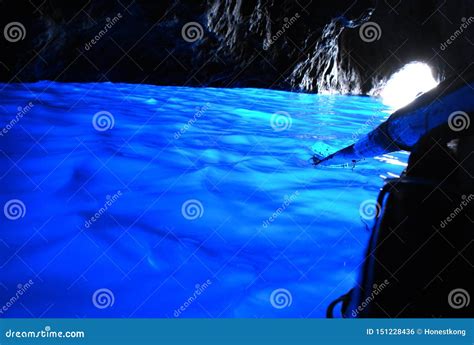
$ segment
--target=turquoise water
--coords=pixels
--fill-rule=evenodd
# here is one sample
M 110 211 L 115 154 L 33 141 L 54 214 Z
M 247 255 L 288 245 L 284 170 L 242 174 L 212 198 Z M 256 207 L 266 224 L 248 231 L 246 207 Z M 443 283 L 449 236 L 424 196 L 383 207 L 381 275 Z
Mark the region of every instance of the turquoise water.
M 367 160 L 352 168 L 333 167 L 315 168 L 309 163 L 313 152 L 326 154 L 350 144 L 386 118 L 389 112 L 378 100 L 366 97 L 311 95 L 269 90 L 172 87 L 105 83 L 85 84 L 40 82 L 31 84 L 1 85 L 0 119 L 3 130 L 0 136 L 0 203 L 4 210 L 0 222 L 0 304 L 4 306 L 1 317 L 323 317 L 328 303 L 354 285 L 369 234 L 371 219 L 360 211 L 361 205 L 376 198 L 384 178 L 400 175 L 408 156 L 402 152 Z

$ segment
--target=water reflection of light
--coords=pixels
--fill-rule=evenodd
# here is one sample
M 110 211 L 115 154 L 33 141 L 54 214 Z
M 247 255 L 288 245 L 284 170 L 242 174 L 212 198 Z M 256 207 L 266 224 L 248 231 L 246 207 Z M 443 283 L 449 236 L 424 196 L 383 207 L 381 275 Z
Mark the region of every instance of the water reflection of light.
M 391 155 L 381 155 L 383 156 L 379 156 L 375 157 L 376 160 L 382 162 L 398 166 L 406 167 L 407 165 L 408 164 L 404 162 L 399 160 L 398 158 Z

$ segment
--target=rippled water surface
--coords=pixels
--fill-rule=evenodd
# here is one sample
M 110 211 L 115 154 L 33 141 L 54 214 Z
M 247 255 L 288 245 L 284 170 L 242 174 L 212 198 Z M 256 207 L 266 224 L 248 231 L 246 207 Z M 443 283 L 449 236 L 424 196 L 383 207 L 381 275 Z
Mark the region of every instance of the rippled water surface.
M 398 176 L 406 164 L 406 153 L 399 153 L 367 160 L 353 168 L 329 167 L 314 169 L 309 162 L 312 152 L 328 153 L 349 144 L 378 124 L 387 116 L 386 109 L 375 99 L 351 96 L 323 96 L 264 90 L 171 87 L 119 84 L 69 84 L 41 82 L 32 84 L 1 85 L 0 116 L 2 131 L 0 137 L 0 203 L 4 210 L 0 222 L 0 304 L 8 305 L 1 317 L 323 317 L 328 303 L 353 286 L 369 234 L 370 219 L 362 218 L 358 208 L 365 201 L 375 199 L 384 178 Z

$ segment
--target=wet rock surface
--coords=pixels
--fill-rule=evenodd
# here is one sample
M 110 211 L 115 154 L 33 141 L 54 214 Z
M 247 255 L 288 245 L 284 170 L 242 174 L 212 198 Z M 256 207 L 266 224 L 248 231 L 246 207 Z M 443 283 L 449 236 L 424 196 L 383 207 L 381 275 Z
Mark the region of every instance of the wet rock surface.
M 0 42 L 0 79 L 4 82 L 25 82 L 45 79 L 61 81 L 104 81 L 197 86 L 242 87 L 258 87 L 319 92 L 366 93 L 405 64 L 414 60 L 427 62 L 432 66 L 436 77 L 442 78 L 454 73 L 463 73 L 474 57 L 472 3 L 467 0 L 444 1 L 438 0 L 412 2 L 389 0 L 376 2 L 367 0 L 328 2 L 307 1 L 213 0 L 198 2 L 189 0 L 137 1 L 64 1 L 52 0 L 37 2 L 8 0 L 0 4 L 0 18 L 4 30 L 9 23 L 20 22 L 24 28 L 18 39 L 5 33 Z

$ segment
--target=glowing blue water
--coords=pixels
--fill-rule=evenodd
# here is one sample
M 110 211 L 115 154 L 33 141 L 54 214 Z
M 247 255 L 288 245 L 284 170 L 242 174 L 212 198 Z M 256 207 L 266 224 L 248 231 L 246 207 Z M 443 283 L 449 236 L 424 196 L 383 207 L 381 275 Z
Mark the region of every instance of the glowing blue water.
M 6 305 L 0 316 L 9 317 L 188 317 L 322 317 L 329 302 L 353 286 L 369 234 L 366 223 L 359 213 L 360 203 L 376 198 L 383 178 L 400 174 L 407 157 L 403 153 L 367 160 L 354 168 L 313 168 L 308 162 L 313 149 L 323 153 L 338 149 L 352 142 L 386 117 L 385 109 L 377 100 L 362 97 L 309 95 L 267 90 L 194 88 L 117 84 L 66 84 L 41 82 L 21 85 L 1 85 L 0 118 L 3 131 L 0 137 L 1 190 L 0 199 L 2 208 L 9 200 L 18 199 L 25 205 L 24 217 L 12 221 L 2 214 L 0 240 L 0 305 Z M 102 309 L 93 305 L 93 293 L 102 288 L 109 289 L 114 299 L 113 305 Z M 110 112 L 114 127 L 102 132 L 93 127 L 93 116 L 100 111 Z M 275 308 L 269 299 L 273 291 L 282 288 L 292 302 L 286 308 Z M 192 208 L 182 211 L 183 204 L 192 199 L 197 200 L 197 220 Z M 31 278 L 33 284 L 12 303 L 10 299 L 18 293 Z M 95 221 L 90 221 L 95 213 L 100 213 Z

